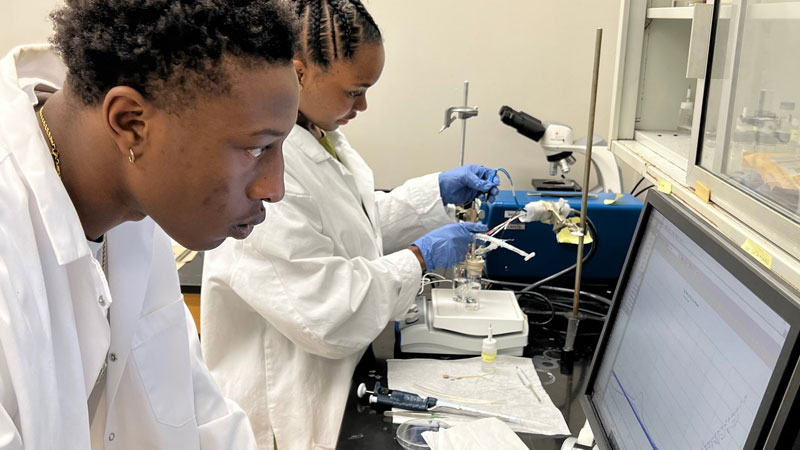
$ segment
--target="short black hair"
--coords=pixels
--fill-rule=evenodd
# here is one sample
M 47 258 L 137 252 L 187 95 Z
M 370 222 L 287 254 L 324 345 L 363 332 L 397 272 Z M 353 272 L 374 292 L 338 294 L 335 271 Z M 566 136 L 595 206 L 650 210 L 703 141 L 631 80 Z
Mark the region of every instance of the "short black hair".
M 296 18 L 290 9 L 281 0 L 66 0 L 65 5 L 51 14 L 56 33 L 50 40 L 68 68 L 67 85 L 85 105 L 98 105 L 110 89 L 116 86 L 130 86 L 158 106 L 168 106 L 172 99 L 190 100 L 197 91 L 225 93 L 229 88 L 223 63 L 229 60 L 249 65 L 261 63 L 290 63 L 297 49 L 299 30 Z
M 312 62 L 326 70 L 333 60 L 351 60 L 360 43 L 382 43 L 381 31 L 361 1 L 357 0 L 293 0 L 296 14 L 301 23 L 302 34 L 301 59 Z

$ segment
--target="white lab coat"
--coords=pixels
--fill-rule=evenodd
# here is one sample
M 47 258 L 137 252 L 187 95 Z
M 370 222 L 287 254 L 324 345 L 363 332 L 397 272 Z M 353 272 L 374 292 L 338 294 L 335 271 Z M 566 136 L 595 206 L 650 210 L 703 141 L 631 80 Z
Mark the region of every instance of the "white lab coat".
M 240 403 L 250 417 L 260 449 L 272 449 L 274 431 L 279 450 L 334 449 L 353 372 L 362 352 L 392 319 L 403 317 L 415 297 L 421 279 L 421 265 L 407 246 L 425 233 L 453 221 L 452 210 L 443 205 L 438 186 L 438 173 L 411 180 L 389 193 L 375 192 L 372 171 L 339 131 L 328 134 L 343 164 L 335 160 L 308 131 L 296 125 L 284 144 L 286 196 L 281 202 L 267 205 L 267 219 L 245 241 L 229 241 L 206 254 L 202 290 L 201 326 L 204 357 L 224 393 Z
M 58 88 L 63 83 L 65 68 L 47 45 L 16 48 L 0 62 L 0 449 L 54 450 L 88 449 L 98 442 L 106 449 L 229 449 L 256 448 L 252 430 L 243 411 L 222 396 L 201 358 L 196 329 L 182 300 L 169 238 L 151 219 L 125 223 L 108 232 L 108 283 L 100 264 L 91 253 L 76 212 L 58 176 L 32 107 L 36 102 L 33 87 L 41 83 Z M 108 363 L 104 399 L 94 422 L 89 424 L 87 400 L 106 359 Z M 90 426 L 98 432 L 90 435 Z

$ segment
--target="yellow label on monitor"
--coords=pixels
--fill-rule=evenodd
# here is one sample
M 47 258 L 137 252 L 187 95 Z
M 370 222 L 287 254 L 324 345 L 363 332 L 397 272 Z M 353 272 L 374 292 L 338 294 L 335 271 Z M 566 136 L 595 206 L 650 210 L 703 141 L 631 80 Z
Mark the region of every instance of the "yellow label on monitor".
M 711 192 L 710 188 L 705 185 L 701 182 L 697 180 L 696 185 L 695 192 L 697 196 L 707 203 L 710 202 L 710 198 Z
M 668 181 L 661 179 L 659 179 L 657 185 L 657 189 L 661 192 L 665 193 L 666 194 L 671 194 L 672 190 L 672 185 Z
M 769 269 L 771 269 L 772 263 L 772 255 L 764 249 L 754 242 L 748 238 L 741 247 L 763 265 Z
M 481 358 L 483 362 L 495 362 L 497 357 L 496 353 L 491 354 L 481 353 Z
M 579 236 L 573 235 L 569 229 L 570 228 L 562 228 L 557 234 L 557 242 L 561 244 L 565 244 L 563 243 L 578 245 L 579 243 Z M 590 231 L 589 233 L 587 229 L 587 234 L 584 239 L 584 244 L 592 243 L 593 241 Z M 579 223 L 580 219 L 579 217 L 573 217 L 569 219 L 575 223 Z
M 614 199 L 607 199 L 603 201 L 603 204 L 606 205 L 610 205 L 616 203 L 619 199 L 623 197 L 623 194 L 621 193 L 617 193 Z

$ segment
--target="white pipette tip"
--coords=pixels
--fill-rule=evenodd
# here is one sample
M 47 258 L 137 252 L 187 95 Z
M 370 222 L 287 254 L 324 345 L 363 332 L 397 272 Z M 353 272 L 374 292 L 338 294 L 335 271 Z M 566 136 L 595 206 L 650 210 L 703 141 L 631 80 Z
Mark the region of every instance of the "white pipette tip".
M 533 385 L 520 367 L 515 366 L 519 379 L 522 381 L 523 385 L 527 388 L 533 393 L 539 403 L 541 400 Z

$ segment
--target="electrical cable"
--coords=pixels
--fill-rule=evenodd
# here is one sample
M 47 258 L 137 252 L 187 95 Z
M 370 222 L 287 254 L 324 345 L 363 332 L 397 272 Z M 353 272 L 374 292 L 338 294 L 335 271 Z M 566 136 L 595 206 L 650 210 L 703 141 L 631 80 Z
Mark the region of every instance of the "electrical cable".
M 520 211 L 524 211 L 521 209 L 514 213 L 510 218 L 496 226 L 486 233 L 487 235 L 492 236 L 496 234 L 505 230 L 511 222 L 524 216 L 525 214 Z
M 423 279 L 423 280 L 420 285 L 420 288 L 417 294 L 417 295 L 421 295 L 424 291 L 425 287 L 436 284 L 446 282 L 453 283 L 453 280 L 448 279 L 444 279 L 434 280 Z
M 641 177 L 633 187 L 630 191 L 631 194 L 633 194 L 639 186 L 645 179 L 645 177 Z
M 642 189 L 633 195 L 636 197 L 637 197 L 643 193 L 655 187 L 655 185 L 651 185 Z
M 554 320 L 557 314 L 555 310 L 556 307 L 562 308 L 566 311 L 572 310 L 572 299 L 565 297 L 557 297 L 560 301 L 555 300 L 535 291 L 519 291 L 509 290 L 517 295 L 518 300 L 525 301 L 524 296 L 530 296 L 534 299 L 540 301 L 548 306 L 549 310 L 543 313 L 551 313 L 547 320 L 540 322 L 529 320 L 529 324 L 540 326 L 548 324 Z M 605 320 L 608 311 L 597 311 L 588 309 L 584 307 L 579 309 L 587 318 L 598 320 Z M 531 314 L 535 311 L 528 309 L 521 305 L 523 310 L 527 314 Z
M 568 311 L 571 311 L 573 307 L 572 299 L 566 298 L 560 298 L 560 300 L 556 300 L 552 299 L 550 300 L 554 307 L 563 308 Z M 604 319 L 608 312 L 602 312 L 584 308 L 585 307 L 580 307 L 579 311 L 587 315 L 593 316 L 595 317 Z
M 580 291 L 580 295 L 593 299 L 608 306 L 612 305 L 612 300 L 609 299 L 600 295 L 584 291 Z M 539 286 L 538 288 L 557 292 L 570 293 L 574 293 L 574 289 L 552 286 Z
M 507 178 L 509 182 L 511 192 L 514 198 L 515 203 L 518 208 L 522 208 L 518 201 L 515 188 L 511 177 L 509 173 L 506 169 L 501 167 L 495 170 L 495 174 L 499 173 L 503 173 Z
M 422 278 L 424 279 L 430 277 L 435 277 L 438 279 L 443 280 L 447 280 L 447 278 L 437 273 L 433 272 L 428 272 L 424 274 Z
M 548 298 L 542 294 L 537 292 L 529 291 L 527 292 L 516 292 L 518 301 L 522 300 L 522 297 L 529 296 L 546 304 L 550 311 L 550 315 L 548 319 L 542 322 L 528 321 L 533 325 L 542 326 L 540 325 L 545 325 L 553 321 L 556 315 L 554 306 Z
M 606 297 L 586 291 L 580 291 L 580 295 L 589 299 L 591 299 L 608 306 L 613 302 Z M 486 278 L 481 279 L 490 284 L 494 284 L 518 287 L 526 287 L 531 284 L 526 283 L 507 281 L 494 280 Z M 545 285 L 536 287 L 539 289 L 549 290 L 557 292 L 570 293 L 574 294 L 574 289 Z M 525 291 L 528 292 L 536 292 L 534 291 Z

